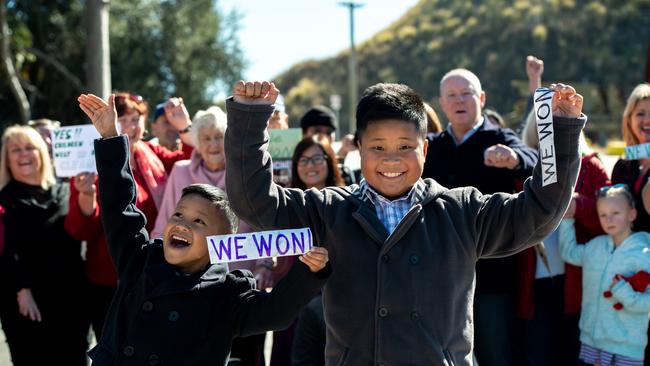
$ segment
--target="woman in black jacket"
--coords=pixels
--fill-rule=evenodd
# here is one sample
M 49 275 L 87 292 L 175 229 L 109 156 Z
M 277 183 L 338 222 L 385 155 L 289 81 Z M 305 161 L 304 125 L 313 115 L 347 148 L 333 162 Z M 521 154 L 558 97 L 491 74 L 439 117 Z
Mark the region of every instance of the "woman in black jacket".
M 0 203 L 5 209 L 5 248 L 0 259 L 2 282 L 0 286 L 0 319 L 6 335 L 14 365 L 42 365 L 46 364 L 85 365 L 87 344 L 82 302 L 83 269 L 80 243 L 69 236 L 64 228 L 64 219 L 68 211 L 69 188 L 67 183 L 56 183 L 46 144 L 36 130 L 26 126 L 14 126 L 6 129 L 2 137 L 2 146 L 0 162 Z

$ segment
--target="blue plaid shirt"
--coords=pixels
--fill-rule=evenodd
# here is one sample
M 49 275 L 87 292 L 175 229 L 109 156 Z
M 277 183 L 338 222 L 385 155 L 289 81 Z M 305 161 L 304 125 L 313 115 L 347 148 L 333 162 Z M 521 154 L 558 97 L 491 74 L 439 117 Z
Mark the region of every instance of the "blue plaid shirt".
M 390 235 L 408 212 L 411 207 L 423 200 L 425 185 L 422 179 L 419 179 L 414 185 L 407 195 L 391 201 L 375 191 L 368 185 L 365 179 L 360 182 L 359 195 L 363 201 L 369 200 L 374 205 L 377 216 L 388 231 Z

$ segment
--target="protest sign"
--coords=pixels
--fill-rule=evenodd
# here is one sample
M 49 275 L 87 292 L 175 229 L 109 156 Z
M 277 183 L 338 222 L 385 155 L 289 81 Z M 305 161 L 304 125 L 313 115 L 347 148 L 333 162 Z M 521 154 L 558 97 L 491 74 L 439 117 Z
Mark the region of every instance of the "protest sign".
M 646 143 L 644 144 L 633 145 L 625 147 L 625 160 L 636 160 L 644 158 L 650 158 L 650 143 Z
M 295 148 L 302 138 L 302 131 L 298 128 L 292 128 L 288 129 L 268 129 L 270 140 L 268 150 L 274 160 L 279 159 L 291 159 Z
M 71 177 L 83 172 L 96 172 L 94 149 L 94 140 L 101 137 L 93 125 L 76 125 L 78 126 L 61 127 L 53 130 L 52 139 L 52 150 L 55 169 L 57 177 Z
M 213 236 L 207 237 L 207 241 L 211 263 L 226 263 L 239 261 L 252 260 L 263 258 L 270 258 L 276 256 L 284 256 L 304 254 L 313 247 L 312 235 L 309 228 L 258 232 Z
M 542 177 L 542 187 L 557 182 L 557 171 L 554 142 L 553 118 L 552 113 L 552 99 L 555 92 L 547 88 L 539 88 L 535 91 L 534 98 L 534 111 L 536 119 L 539 142 L 539 158 L 541 163 Z

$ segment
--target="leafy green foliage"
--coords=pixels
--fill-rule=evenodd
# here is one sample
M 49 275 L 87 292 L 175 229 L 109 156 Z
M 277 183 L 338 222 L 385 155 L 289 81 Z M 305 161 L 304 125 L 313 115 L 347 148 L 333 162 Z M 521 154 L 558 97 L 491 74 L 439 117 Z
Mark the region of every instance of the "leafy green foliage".
M 487 103 L 515 121 L 521 118 L 527 87 L 524 62 L 526 55 L 533 54 L 545 60 L 544 82 L 564 81 L 576 84 L 587 99 L 586 112 L 604 115 L 619 122 L 621 97 L 627 95 L 635 85 L 642 81 L 650 44 L 650 3 L 646 0 L 633 0 L 623 3 L 612 0 L 547 0 L 543 1 L 503 0 L 463 1 L 441 0 L 422 0 L 391 26 L 358 46 L 359 82 L 360 90 L 377 82 L 395 82 L 406 83 L 420 92 L 423 97 L 436 105 L 440 80 L 444 73 L 456 67 L 468 68 L 479 76 L 487 93 Z M 297 121 L 301 111 L 318 100 L 328 100 L 329 94 L 340 94 L 344 103 L 340 116 L 347 116 L 347 63 L 348 51 L 344 51 L 332 58 L 321 61 L 308 61 L 294 66 L 276 79 L 281 91 L 287 95 L 286 104 L 290 107 L 291 121 Z M 306 89 L 303 85 L 318 85 L 318 93 L 313 96 L 314 88 Z
M 158 103 L 171 96 L 182 96 L 190 112 L 206 108 L 220 91 L 226 91 L 240 76 L 245 63 L 235 33 L 239 19 L 235 13 L 221 14 L 214 0 L 110 0 L 110 31 L 112 86 L 114 90 L 134 92 L 143 96 L 150 103 L 150 111 Z M 12 33 L 12 50 L 16 67 L 25 83 L 24 87 L 31 103 L 33 118 L 47 117 L 60 120 L 65 124 L 73 124 L 82 122 L 82 112 L 77 108 L 76 98 L 85 88 L 85 2 L 80 0 L 22 1 L 7 1 L 9 26 Z M 6 86 L 0 94 L 0 121 L 11 122 L 19 120 L 13 99 Z M 59 69 L 40 56 L 40 51 L 59 64 Z M 70 72 L 68 76 L 61 72 L 61 67 Z M 6 80 L 0 80 L 0 86 L 6 85 Z M 77 86 L 72 78 L 77 78 Z

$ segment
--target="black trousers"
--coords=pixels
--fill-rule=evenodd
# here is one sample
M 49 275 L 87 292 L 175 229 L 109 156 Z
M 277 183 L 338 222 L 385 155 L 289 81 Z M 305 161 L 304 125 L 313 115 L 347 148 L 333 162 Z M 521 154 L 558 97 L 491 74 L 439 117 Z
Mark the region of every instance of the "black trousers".
M 105 319 L 107 313 L 116 290 L 116 287 L 99 285 L 98 284 L 88 283 L 86 287 L 86 304 L 85 308 L 86 312 L 87 327 L 91 327 L 98 342 L 100 340 Z
M 545 366 L 549 365 L 566 366 L 574 366 L 578 364 L 578 356 L 580 347 L 579 336 L 579 314 L 564 314 L 564 276 L 555 276 L 554 278 L 535 279 L 534 306 L 534 319 L 521 322 L 522 340 L 522 347 L 520 357 L 523 357 L 522 365 L 529 366 Z

